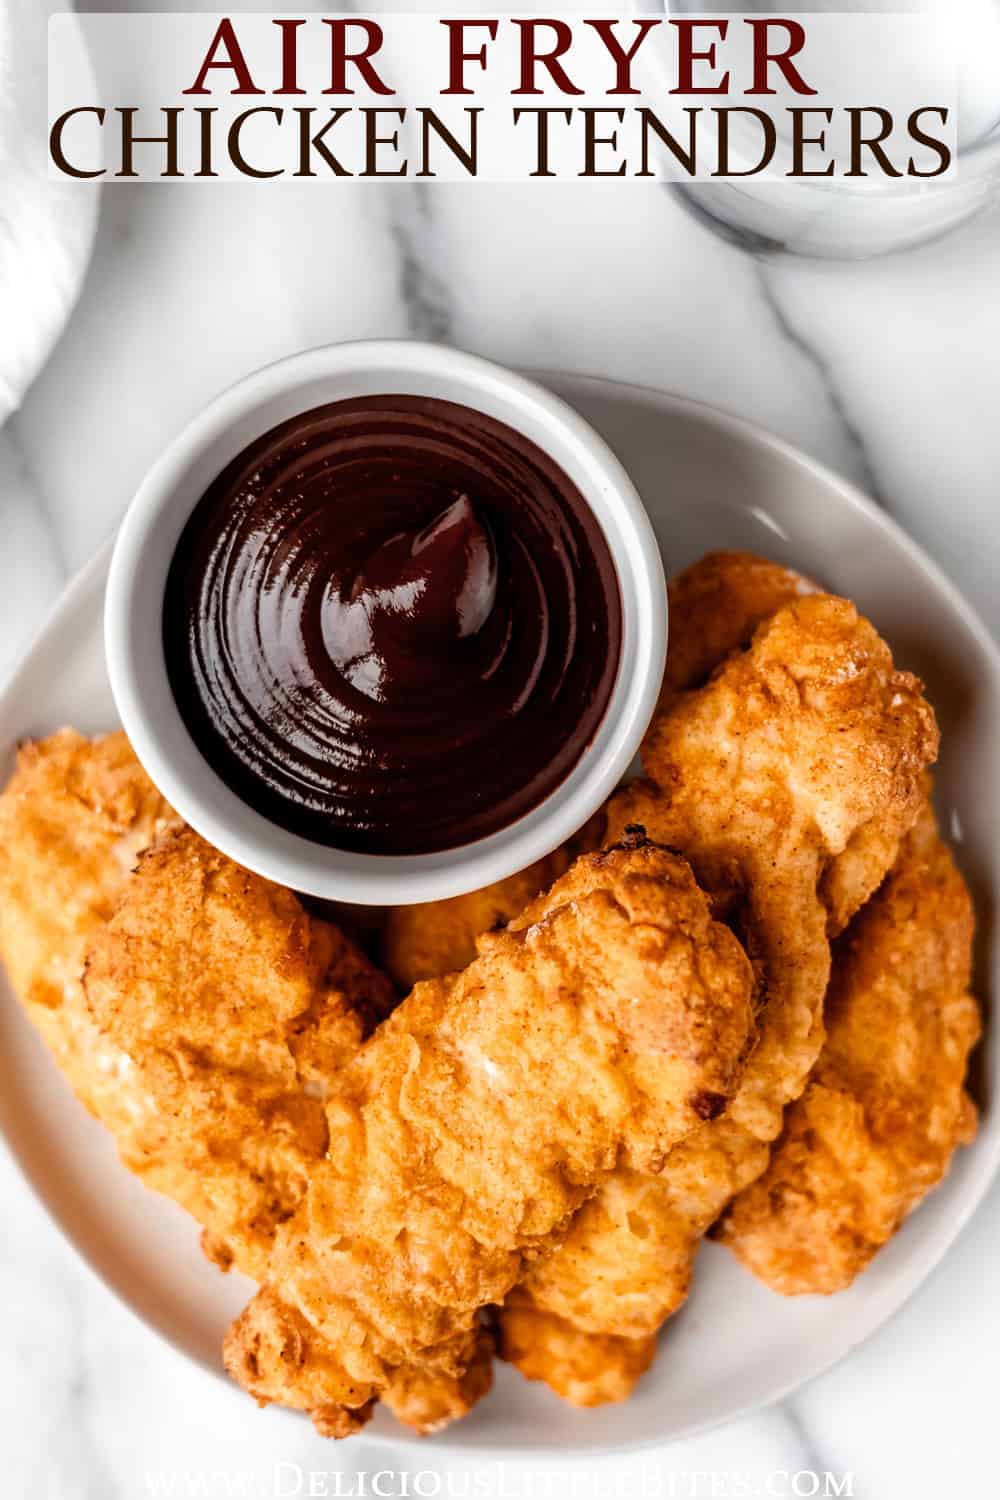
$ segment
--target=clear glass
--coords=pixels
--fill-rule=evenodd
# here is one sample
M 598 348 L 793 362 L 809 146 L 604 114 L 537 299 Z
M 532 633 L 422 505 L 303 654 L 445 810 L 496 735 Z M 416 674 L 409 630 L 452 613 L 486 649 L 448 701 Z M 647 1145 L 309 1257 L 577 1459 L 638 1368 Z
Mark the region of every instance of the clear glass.
M 772 11 L 780 14 L 861 11 L 947 13 L 961 29 L 961 60 L 959 82 L 959 147 L 955 174 L 943 180 L 854 182 L 840 178 L 800 180 L 751 179 L 714 182 L 671 181 L 669 189 L 689 211 L 726 238 L 756 253 L 859 259 L 909 248 L 942 236 L 974 216 L 1000 194 L 1000 0 L 812 0 L 799 0 L 789 8 L 770 0 L 753 0 L 744 4 L 709 4 L 688 0 L 665 0 L 665 9 L 672 15 L 697 13 L 727 15 Z

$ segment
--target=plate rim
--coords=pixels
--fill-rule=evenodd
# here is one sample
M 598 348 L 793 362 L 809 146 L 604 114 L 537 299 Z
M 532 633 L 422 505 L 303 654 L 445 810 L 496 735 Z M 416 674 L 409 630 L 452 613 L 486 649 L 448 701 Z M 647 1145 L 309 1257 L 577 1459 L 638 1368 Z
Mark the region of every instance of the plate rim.
M 977 644 L 992 674 L 1000 703 L 1000 647 L 980 615 L 948 575 L 895 518 L 848 479 L 780 435 L 726 408 L 652 385 L 548 367 L 516 367 L 572 403 L 580 395 L 621 401 L 622 397 L 690 418 L 706 427 L 734 435 L 755 448 L 775 454 L 830 490 L 907 555 L 928 577 Z M 824 1375 L 895 1320 L 914 1295 L 940 1267 L 978 1209 L 1000 1170 L 1000 1109 L 996 1109 L 971 1149 L 975 1164 L 959 1210 L 937 1232 L 923 1254 L 914 1256 L 898 1274 L 891 1306 L 867 1332 L 809 1362 L 809 1373 L 773 1384 L 725 1413 L 686 1423 L 665 1436 L 635 1438 L 619 1442 L 578 1440 L 574 1446 L 572 1459 L 623 1456 L 665 1447 L 744 1419 L 782 1401 Z M 12 1163 L 61 1238 L 90 1275 L 136 1319 L 181 1356 L 229 1386 L 225 1371 L 191 1351 L 127 1298 L 78 1243 L 51 1204 L 41 1182 L 4 1131 L 2 1139 Z M 461 1423 L 431 1441 L 400 1429 L 391 1433 L 363 1431 L 353 1437 L 355 1445 L 390 1445 L 409 1452 L 440 1453 L 444 1459 L 483 1465 L 502 1459 L 554 1459 L 553 1445 L 526 1438 L 515 1447 L 463 1441 Z M 114 540 L 114 532 L 69 579 L 13 668 L 0 684 L 0 712 L 31 676 L 35 657 L 108 567 Z

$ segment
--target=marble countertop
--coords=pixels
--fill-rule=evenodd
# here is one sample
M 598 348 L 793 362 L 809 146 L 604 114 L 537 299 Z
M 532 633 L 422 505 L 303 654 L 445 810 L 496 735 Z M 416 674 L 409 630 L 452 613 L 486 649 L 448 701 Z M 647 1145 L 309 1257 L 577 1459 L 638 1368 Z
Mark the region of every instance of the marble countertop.
M 55 352 L 0 435 L 0 597 L 4 598 L 0 675 L 14 662 L 64 582 L 113 529 L 138 479 L 167 438 L 215 391 L 256 365 L 315 343 L 364 336 L 417 336 L 450 342 L 510 363 L 563 368 L 648 383 L 707 400 L 764 424 L 860 483 L 925 546 L 999 632 L 997 475 L 1000 471 L 1000 209 L 928 249 L 861 266 L 755 262 L 698 226 L 666 192 L 649 185 L 393 186 L 110 187 L 102 198 L 96 248 L 80 301 Z M 244 1396 L 187 1365 L 118 1304 L 66 1247 L 6 1158 L 1 1159 L 6 1336 L 0 1341 L 0 1432 L 4 1494 L 14 1500 L 136 1500 L 152 1494 L 368 1494 L 372 1471 L 396 1471 L 382 1491 L 403 1494 L 402 1469 L 428 1494 L 635 1496 L 790 1494 L 795 1473 L 831 1471 L 860 1500 L 935 1500 L 943 1493 L 978 1492 L 992 1467 L 1000 1277 L 993 1246 L 1000 1231 L 1000 1185 L 932 1280 L 888 1327 L 844 1364 L 783 1403 L 738 1424 L 630 1461 L 565 1461 L 554 1470 L 442 1470 L 433 1446 L 415 1463 L 390 1448 L 323 1444 L 302 1421 L 274 1409 L 249 1419 Z M 825 1493 L 807 1476 L 796 1481 L 799 1494 Z

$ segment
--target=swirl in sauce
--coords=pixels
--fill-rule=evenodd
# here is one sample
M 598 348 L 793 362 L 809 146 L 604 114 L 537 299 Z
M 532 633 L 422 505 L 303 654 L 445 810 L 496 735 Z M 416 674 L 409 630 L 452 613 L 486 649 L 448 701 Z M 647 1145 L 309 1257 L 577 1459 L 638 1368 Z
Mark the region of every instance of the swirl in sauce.
M 562 470 L 521 434 L 469 408 L 431 398 L 380 396 L 339 402 L 312 410 L 266 433 L 238 456 L 210 486 L 186 524 L 169 572 L 162 619 L 170 684 L 189 732 L 210 764 L 243 800 L 286 829 L 328 846 L 379 854 L 422 853 L 458 847 L 506 826 L 538 805 L 563 781 L 592 739 L 607 709 L 621 654 L 621 606 L 615 570 L 605 539 L 586 502 Z

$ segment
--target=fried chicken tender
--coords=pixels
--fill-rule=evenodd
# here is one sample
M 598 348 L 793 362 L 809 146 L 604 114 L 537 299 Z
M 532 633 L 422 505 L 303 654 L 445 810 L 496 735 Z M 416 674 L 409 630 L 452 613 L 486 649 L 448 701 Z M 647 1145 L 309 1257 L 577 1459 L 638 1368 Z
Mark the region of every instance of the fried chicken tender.
M 135 1166 L 164 1142 L 164 1127 L 124 1053 L 100 1033 L 86 1003 L 82 983 L 85 954 L 96 932 L 108 921 L 142 849 L 177 819 L 141 769 L 124 734 L 119 732 L 91 741 L 69 728 L 24 746 L 19 751 L 14 773 L 0 799 L 0 954 L 14 988 L 79 1100 L 119 1139 L 126 1164 Z
M 305 1192 L 309 1170 L 328 1148 L 324 1098 L 375 1023 L 394 1003 L 390 984 L 333 925 L 311 918 L 294 894 L 241 868 L 183 826 L 164 835 L 142 858 L 116 912 L 91 938 L 84 979 L 87 1001 L 100 1031 L 127 1059 L 168 1131 L 168 1142 L 146 1167 L 119 1135 L 132 1165 L 203 1224 L 205 1251 L 224 1268 L 231 1265 L 260 1281 L 266 1273 L 275 1230 L 294 1210 Z
M 651 1330 L 684 1299 L 688 1289 L 693 1244 L 709 1221 L 705 1204 L 721 1206 L 766 1165 L 769 1147 L 718 1122 L 672 1154 L 670 1189 L 659 1179 L 621 1170 L 581 1211 L 565 1246 L 540 1276 L 558 1275 L 562 1288 L 556 1304 L 599 1331 L 606 1325 L 608 1304 L 615 1306 L 615 1327 L 635 1334 L 586 1332 L 536 1306 L 537 1336 L 531 1338 L 532 1299 L 521 1291 L 506 1303 L 501 1321 L 501 1352 L 532 1378 L 545 1379 L 564 1396 L 583 1406 L 626 1396 L 652 1356 Z M 757 627 L 784 605 L 818 591 L 806 578 L 749 554 L 717 552 L 682 573 L 670 584 L 671 638 L 660 711 L 665 714 L 676 696 L 702 684 L 730 653 L 748 646 Z M 900 831 L 912 813 L 900 817 L 878 816 L 860 822 L 847 847 L 830 862 L 819 883 L 828 926 L 836 932 L 882 876 L 894 857 Z M 400 934 L 432 955 L 440 973 L 458 966 L 469 950 L 477 913 L 489 912 L 491 925 L 515 919 L 519 888 L 506 882 L 470 897 L 413 909 Z M 619 831 L 629 819 L 650 821 L 650 810 L 634 807 L 627 792 L 617 804 Z M 674 842 L 677 828 L 660 830 Z M 821 988 L 818 978 L 813 986 L 814 1001 Z M 406 965 L 405 946 L 396 961 Z
M 203 1244 L 212 1260 L 261 1277 L 276 1225 L 297 1206 L 310 1163 L 325 1152 L 327 1137 L 323 1100 L 339 1071 L 393 1000 L 391 986 L 333 926 L 308 917 L 294 896 L 241 870 L 187 831 L 152 786 L 121 732 L 93 741 L 67 729 L 20 752 L 15 774 L 0 799 L 0 952 L 22 1001 L 81 1101 L 112 1132 L 125 1165 L 190 1211 L 204 1227 Z M 492 1335 L 478 1331 L 461 1381 L 401 1371 L 385 1397 L 399 1419 L 424 1432 L 460 1414 L 489 1389 Z M 89 951 L 92 1009 L 82 981 Z M 132 877 L 137 858 L 160 834 L 161 838 Z
M 748 652 L 730 658 L 705 689 L 686 695 L 654 720 L 642 750 L 647 773 L 660 790 L 655 813 L 643 788 L 622 796 L 609 817 L 609 835 L 615 837 L 620 819 L 666 824 L 672 846 L 683 850 L 706 889 L 742 901 L 766 977 L 765 1028 L 731 1113 L 737 1122 L 762 1134 L 779 1126 L 788 1087 L 801 1089 L 822 1041 L 821 1004 L 825 978 L 817 996 L 817 976 L 828 972 L 829 872 L 846 853 L 851 866 L 850 904 L 857 911 L 888 873 L 881 856 L 866 863 L 853 858 L 862 834 L 873 838 L 872 849 L 896 851 L 923 804 L 925 770 L 937 755 L 940 734 L 917 677 L 895 670 L 889 648 L 849 601 L 820 594 L 784 607 L 759 628 Z
M 748 646 L 756 627 L 786 603 L 816 590 L 816 586 L 799 574 L 748 553 L 711 553 L 669 583 L 671 631 L 660 709 L 677 693 L 701 684 L 732 651 Z M 624 1399 L 655 1356 L 655 1338 L 587 1334 L 538 1307 L 529 1296 L 515 1289 L 506 1300 L 500 1325 L 502 1357 L 517 1365 L 526 1378 L 546 1380 L 572 1403 L 585 1406 Z M 468 965 L 475 953 L 477 937 L 514 921 L 534 897 L 549 886 L 568 852 L 560 851 L 518 875 L 462 897 L 392 910 L 384 928 L 383 963 L 400 984 L 443 975 Z M 598 1262 L 603 1278 L 598 1298 L 639 1296 L 662 1276 L 665 1248 L 680 1229 L 668 1201 L 651 1178 L 622 1169 L 586 1208 L 588 1249 L 583 1258 L 574 1303 L 579 1306 L 588 1296 L 586 1282 Z M 573 841 L 580 852 L 599 847 L 605 831 L 600 818 Z M 631 1246 L 613 1286 L 609 1285 L 623 1236 Z M 573 1263 L 572 1243 L 561 1257 L 561 1275 L 570 1276 Z
M 888 647 L 847 601 L 815 594 L 784 606 L 758 629 L 747 652 L 732 656 L 702 688 L 668 693 L 643 746 L 646 768 L 659 785 L 633 784 L 613 798 L 608 811 L 608 837 L 634 825 L 688 857 L 702 886 L 744 931 L 764 989 L 758 1042 L 728 1113 L 676 1147 L 661 1174 L 647 1182 L 620 1176 L 580 1210 L 560 1251 L 527 1273 L 523 1289 L 547 1315 L 557 1315 L 587 1336 L 647 1339 L 686 1298 L 697 1245 L 731 1198 L 763 1172 L 786 1105 L 800 1095 L 823 1042 L 822 1006 L 830 969 L 829 929 L 836 929 L 848 907 L 860 906 L 880 881 L 920 807 L 923 769 L 937 754 L 937 727 L 916 678 L 894 670 Z M 582 1399 L 578 1371 L 587 1358 L 579 1349 L 571 1359 L 551 1363 L 545 1378 L 560 1393 Z M 850 865 L 843 879 L 833 873 L 842 858 Z M 519 1344 L 527 1343 L 523 1306 Z
M 225 1350 L 228 1369 L 258 1398 L 304 1407 L 330 1432 L 358 1419 L 402 1366 L 460 1379 L 469 1372 L 480 1308 L 501 1301 L 531 1261 L 550 1253 L 573 1213 L 619 1163 L 647 1172 L 657 1170 L 675 1142 L 723 1109 L 736 1084 L 752 1024 L 750 966 L 733 933 L 715 921 L 685 862 L 646 841 L 630 840 L 603 853 L 580 858 L 537 905 L 531 925 L 491 935 L 479 957 L 461 974 L 421 983 L 361 1051 L 328 1104 L 330 1154 L 312 1173 L 308 1198 L 278 1234 L 268 1286 L 231 1328 Z
M 968 1055 L 980 1034 L 979 1008 L 969 991 L 974 917 L 968 890 L 939 834 L 929 805 L 904 845 L 891 876 L 838 943 L 826 1008 L 827 1040 L 804 1095 L 790 1107 L 766 1173 L 737 1198 L 718 1228 L 718 1236 L 755 1275 L 782 1294 L 830 1293 L 846 1288 L 946 1173 L 956 1148 L 975 1137 L 976 1109 L 963 1088 Z

